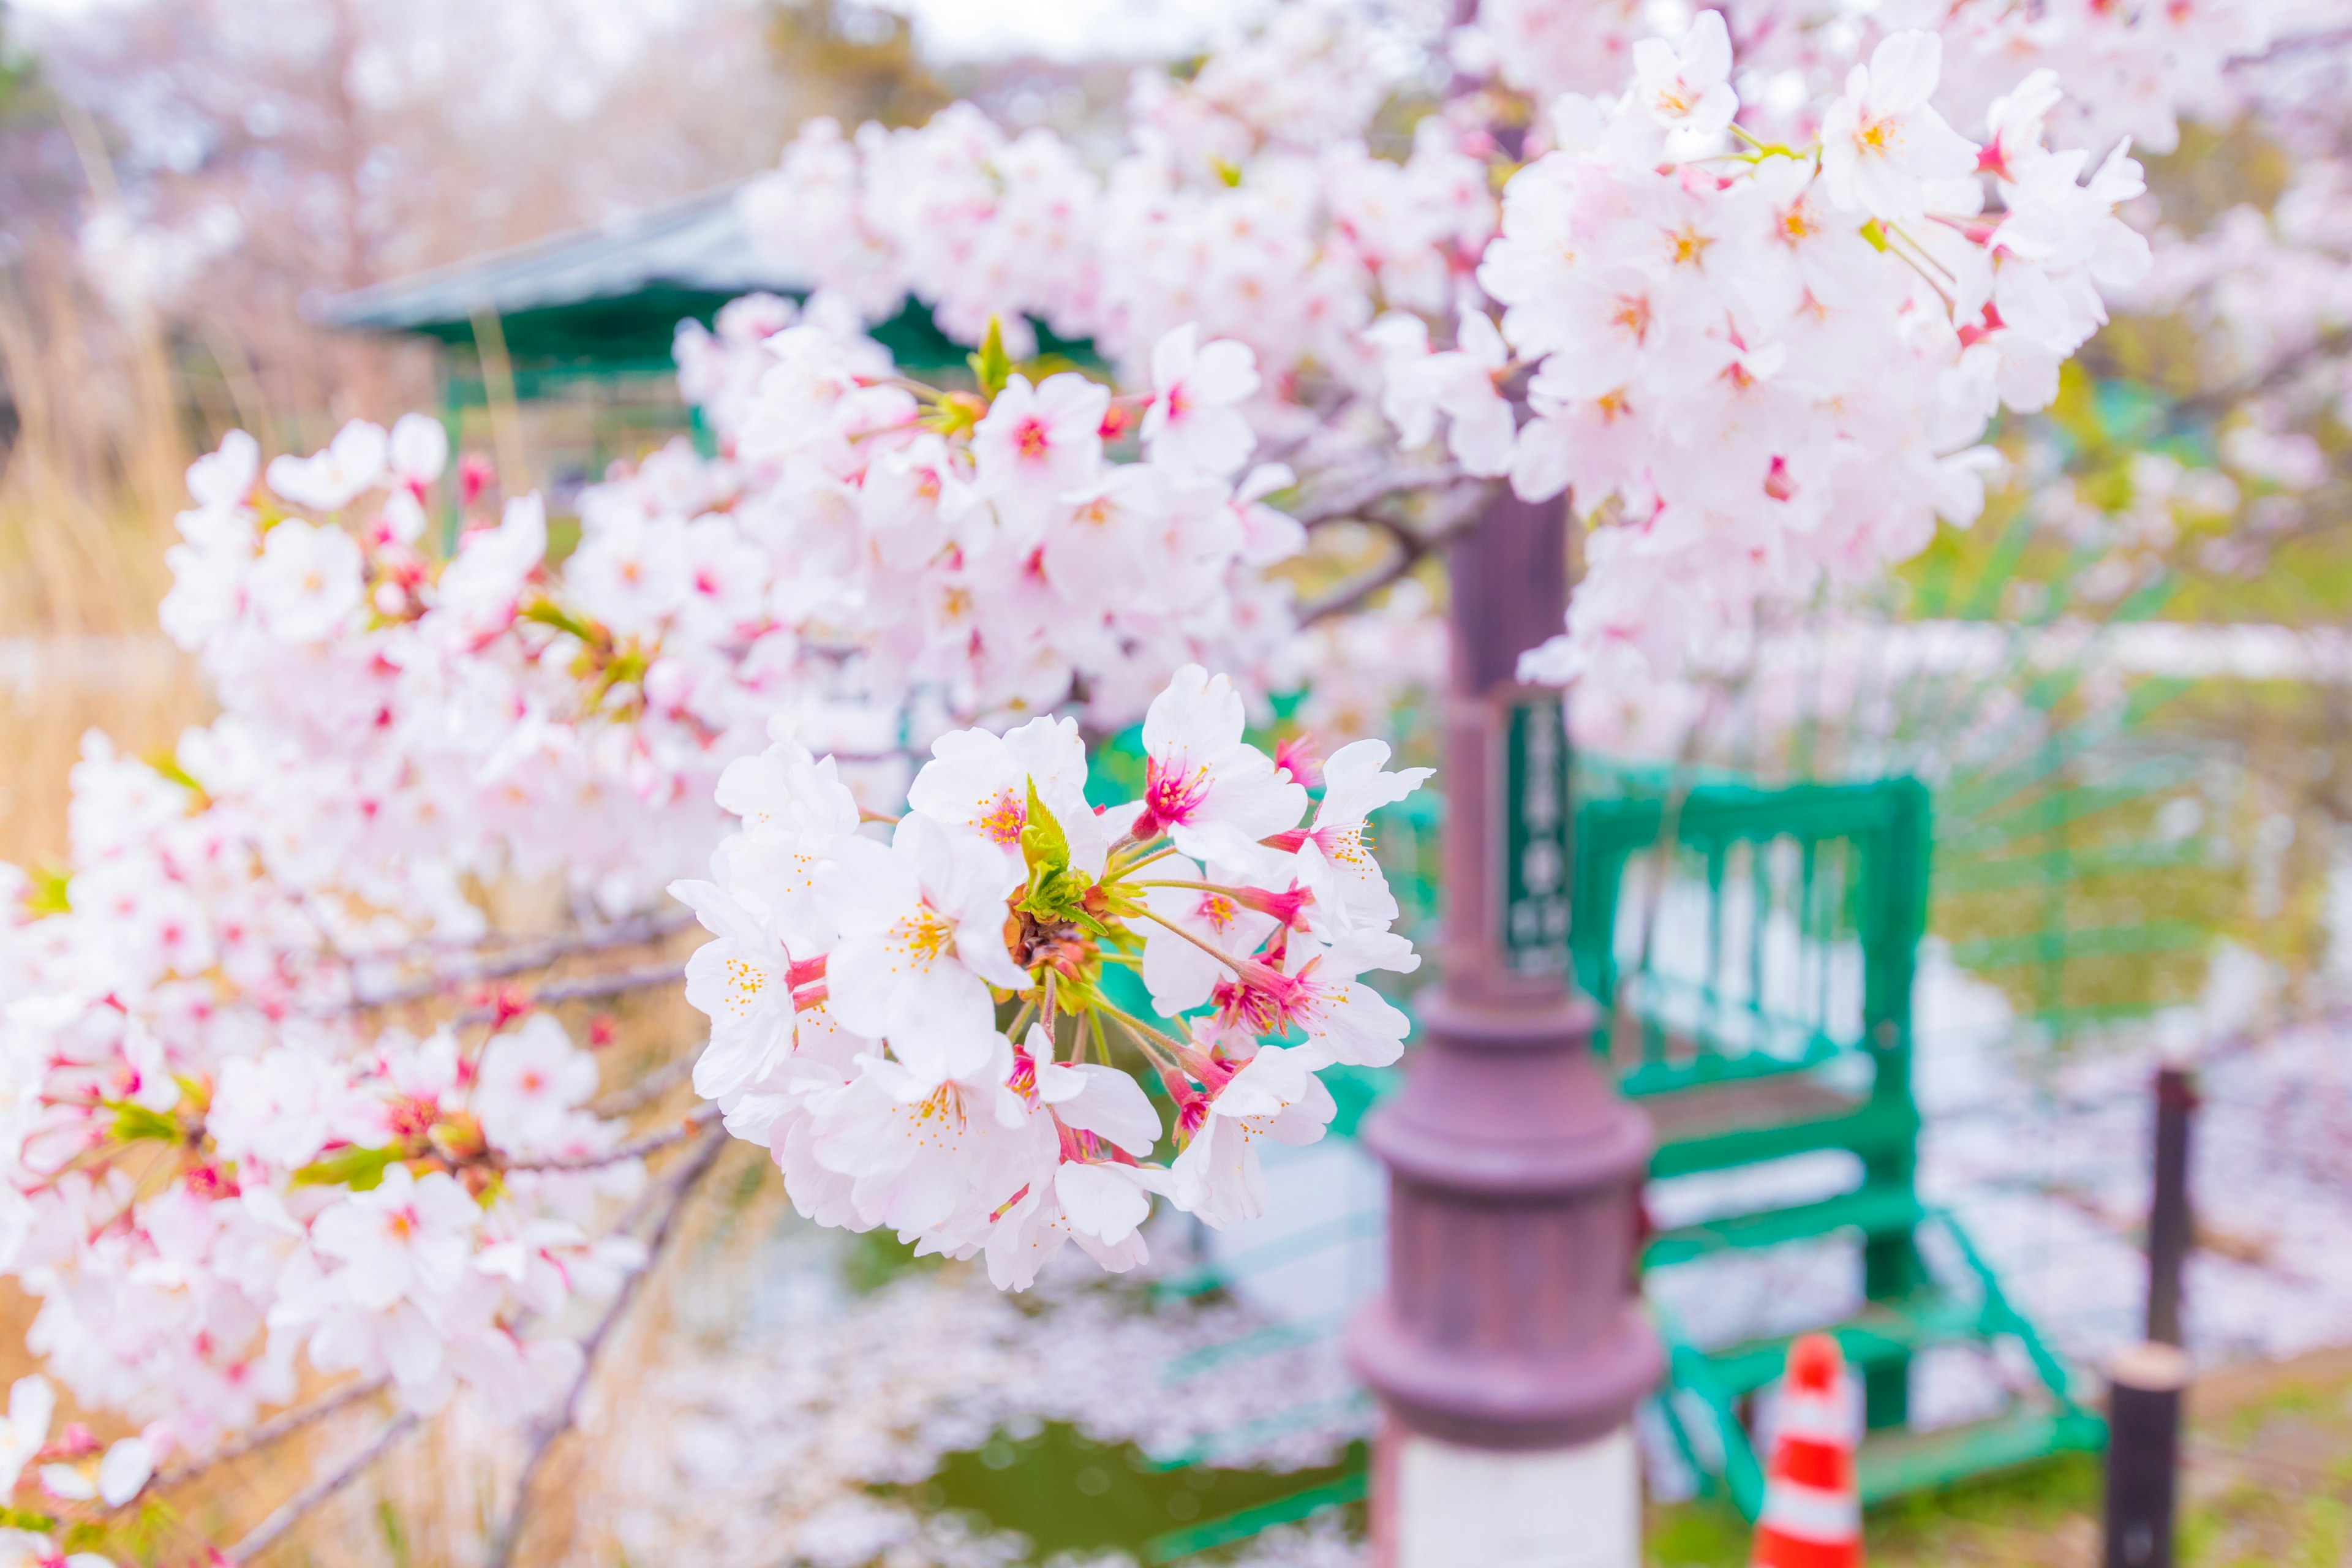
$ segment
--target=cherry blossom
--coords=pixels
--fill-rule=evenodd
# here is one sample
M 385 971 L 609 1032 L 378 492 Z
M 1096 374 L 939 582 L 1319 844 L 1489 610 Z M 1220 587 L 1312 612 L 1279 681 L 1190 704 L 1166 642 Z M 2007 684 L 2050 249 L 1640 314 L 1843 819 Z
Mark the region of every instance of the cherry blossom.
M 346 424 L 325 449 L 305 459 L 288 455 L 273 459 L 268 473 L 271 488 L 297 504 L 324 511 L 337 511 L 378 484 L 384 473 L 389 449 L 388 437 L 380 426 L 355 419 Z
M 1667 131 L 1688 133 L 1704 152 L 1729 126 L 1738 103 L 1729 81 L 1732 51 L 1727 29 L 1721 11 L 1701 10 L 1678 45 L 1658 38 L 1644 38 L 1633 44 L 1634 91 L 1643 107 Z
M 1142 810 L 1132 831 L 1140 838 L 1170 832 L 1180 849 L 1197 856 L 1214 855 L 1219 846 L 1248 843 L 1295 824 L 1305 805 L 1305 793 L 1296 783 L 1276 774 L 1269 757 L 1244 741 L 1246 718 L 1240 697 L 1226 676 L 1212 677 L 1198 665 L 1187 665 L 1149 709 L 1141 730 L 1148 773 Z
M 1932 34 L 1907 31 L 1881 42 L 1867 65 L 1856 65 L 1849 75 L 1844 93 L 1830 109 L 1822 127 L 1822 170 L 1832 199 L 1843 207 L 1860 208 L 1890 222 L 1915 221 L 1924 214 L 1929 184 L 1963 177 L 1976 166 L 1976 150 L 1929 105 L 1940 69 L 1940 41 Z
M 1305 1047 L 1265 1047 L 1212 1091 L 1186 1102 L 1183 1114 L 1191 1125 L 1192 1138 L 1171 1166 L 1174 1203 L 1216 1228 L 1255 1218 L 1265 1212 L 1265 1184 L 1255 1141 L 1265 1136 L 1293 1146 L 1319 1141 L 1337 1108 L 1314 1069 L 1318 1056 Z
M 11 1385 L 6 1419 L 0 1426 L 0 1480 L 12 1491 L 18 1478 L 46 1444 L 55 1408 L 55 1393 L 47 1380 L 37 1374 L 19 1378 Z
M 1198 342 L 1198 329 L 1188 324 L 1170 333 L 1155 346 L 1152 356 L 1153 398 L 1143 417 L 1139 435 L 1153 457 L 1176 467 L 1222 476 L 1230 474 L 1246 461 L 1255 438 L 1244 416 L 1234 406 L 1259 390 L 1260 379 L 1249 352 L 1236 342 Z
M 1000 1288 L 1025 1289 L 1045 1261 L 1071 1241 L 1109 1270 L 1146 1260 L 1140 1228 L 1155 1196 L 1238 1216 L 1252 1201 L 1246 1144 L 1278 1114 L 1267 1095 L 1307 1108 L 1280 1122 L 1279 1135 L 1309 1142 L 1330 1114 L 1316 1068 L 1394 1061 L 1407 1020 L 1361 979 L 1371 969 L 1409 972 L 1419 960 L 1388 927 L 1397 909 L 1361 848 L 1364 815 L 1418 786 L 1429 770 L 1387 773 L 1385 744 L 1342 748 L 1328 769 L 1327 809 L 1307 827 L 1297 752 L 1286 774 L 1244 739 L 1245 715 L 1230 680 L 1189 665 L 1150 703 L 1143 731 L 1148 760 L 1145 801 L 1097 809 L 1087 805 L 1087 758 L 1067 721 L 1035 720 L 1003 735 L 961 730 L 940 736 L 885 844 L 862 833 L 840 837 L 814 874 L 816 907 L 828 923 L 796 963 L 751 912 L 803 873 L 744 853 L 824 793 L 828 766 L 781 743 L 730 773 L 723 795 L 744 826 L 714 858 L 716 881 L 676 886 L 716 936 L 690 962 L 688 998 L 712 1016 L 712 1045 L 697 1068 L 697 1091 L 720 1101 L 730 1131 L 769 1147 L 799 1211 L 831 1226 L 889 1227 L 920 1250 L 985 1258 Z M 1161 1018 L 1197 1014 L 1184 1040 L 1117 1005 L 1104 987 L 1109 966 L 1138 966 Z M 1153 1074 L 1179 1104 L 1176 1164 L 1153 1163 L 1164 1130 L 1136 1074 Z M 1296 876 L 1308 846 L 1331 899 L 1328 941 L 1307 933 L 1317 896 Z M 1178 850 L 1195 835 L 1234 851 L 1198 863 Z M 1296 1029 L 1309 1042 L 1295 1048 L 1258 1041 Z
M 1026 377 L 1014 374 L 973 432 L 972 449 L 980 487 L 1016 506 L 1040 503 L 1082 489 L 1090 477 L 1101 456 L 1100 428 L 1108 405 L 1108 393 L 1097 384 L 1073 373 L 1061 373 L 1033 387 Z
M 887 850 L 863 838 L 845 840 L 818 886 L 818 900 L 840 931 L 826 963 L 827 1004 L 845 1028 L 904 1040 L 918 1071 L 936 1081 L 952 1077 L 967 1055 L 985 1049 L 990 1035 L 988 986 L 1019 988 L 1026 978 L 1004 948 L 1005 895 L 1013 879 L 994 847 L 952 835 L 930 818 L 913 814 L 901 823 Z

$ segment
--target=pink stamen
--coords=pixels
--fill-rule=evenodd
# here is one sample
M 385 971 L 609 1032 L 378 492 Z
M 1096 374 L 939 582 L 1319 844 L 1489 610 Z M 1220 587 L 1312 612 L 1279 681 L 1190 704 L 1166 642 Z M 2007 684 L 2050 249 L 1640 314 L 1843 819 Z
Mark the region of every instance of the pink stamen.
M 1255 1035 L 1283 1034 L 1317 994 L 1305 972 L 1296 976 L 1284 974 L 1279 970 L 1255 960 L 1242 960 L 1236 978 L 1220 982 L 1212 994 L 1223 1016 L 1246 1025 Z
M 1276 768 L 1306 788 L 1318 787 L 1323 783 L 1323 760 L 1316 751 L 1312 735 L 1302 734 L 1276 743 Z
M 1157 758 L 1148 758 L 1144 811 L 1139 816 L 1131 834 L 1140 843 L 1174 826 L 1181 826 L 1191 821 L 1208 793 L 1209 782 L 1206 767 L 1183 768 Z

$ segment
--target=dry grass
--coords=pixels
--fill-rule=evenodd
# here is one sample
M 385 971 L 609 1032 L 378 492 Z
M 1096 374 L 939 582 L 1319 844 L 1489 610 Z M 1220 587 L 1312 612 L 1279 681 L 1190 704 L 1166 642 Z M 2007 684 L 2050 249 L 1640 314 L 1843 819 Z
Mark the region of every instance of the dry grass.
M 152 323 L 110 316 L 61 265 L 44 267 L 37 257 L 0 281 L 0 369 L 19 425 L 0 471 L 0 729 L 8 754 L 0 773 L 0 858 L 19 862 L 50 860 L 64 853 L 68 772 L 86 730 L 102 728 L 132 752 L 167 745 L 182 726 L 204 713 L 204 700 L 189 662 L 156 633 L 155 606 L 170 579 L 164 561 L 192 449 L 161 335 Z
M 312 411 L 255 407 L 249 374 L 236 386 L 184 374 L 153 321 L 123 318 L 89 295 L 63 258 L 33 258 L 0 279 L 0 375 L 19 425 L 0 462 L 0 860 L 42 866 L 66 857 L 70 769 L 88 731 L 100 729 L 133 755 L 163 751 L 211 708 L 193 663 L 157 631 L 156 605 L 171 581 L 164 553 L 175 540 L 187 463 L 232 420 L 273 433 L 310 428 Z M 460 1564 L 482 1561 L 492 1527 L 509 1501 L 518 1449 L 511 1432 L 464 1397 L 263 1558 L 270 1563 Z M 215 1541 L 235 1540 L 309 1480 L 364 1446 L 393 1413 L 381 1395 L 344 1410 L 300 1436 L 219 1468 L 173 1497 L 185 1522 Z M 715 1255 L 740 1251 L 740 1203 L 702 1203 L 672 1258 L 598 1370 L 589 1410 L 592 1428 L 624 1419 L 677 1320 L 679 1291 L 703 1295 Z M 574 1561 L 608 1544 L 591 1508 L 600 1448 L 592 1435 L 565 1438 L 541 1482 L 522 1564 Z M 606 1089 L 626 1086 L 699 1036 L 679 993 L 669 987 L 606 1003 L 618 1036 L 605 1056 Z M 554 887 L 501 887 L 480 891 L 501 929 L 542 930 L 562 923 L 562 900 Z M 37 1304 L 0 1281 L 0 1384 L 35 1368 L 22 1345 Z M 692 1099 L 681 1085 L 638 1117 L 642 1126 Z M 242 362 L 208 333 L 198 363 Z M 743 1191 L 732 1159 L 711 1188 Z M 589 1006 L 565 1009 L 565 1022 L 584 1036 Z M 186 1536 L 158 1543 L 169 1556 Z M 423 1014 L 396 1021 L 429 1028 Z

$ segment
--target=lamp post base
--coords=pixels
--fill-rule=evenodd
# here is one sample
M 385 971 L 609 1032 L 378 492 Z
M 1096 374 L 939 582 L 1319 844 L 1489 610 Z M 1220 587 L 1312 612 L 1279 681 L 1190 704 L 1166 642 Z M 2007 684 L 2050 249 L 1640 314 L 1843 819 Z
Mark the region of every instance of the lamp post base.
M 1647 1119 L 1616 1094 L 1591 1047 L 1594 1008 L 1563 991 L 1513 1005 L 1439 988 L 1418 1003 L 1425 1037 L 1408 1068 L 1407 1086 L 1368 1121 L 1363 1137 L 1391 1171 L 1390 1287 L 1350 1326 L 1349 1356 L 1381 1403 L 1385 1423 L 1375 1462 L 1373 1563 L 1380 1568 L 1638 1568 L 1640 1487 L 1630 1418 L 1663 1373 L 1663 1352 L 1634 1290 L 1634 1196 L 1651 1150 Z
M 1621 1426 L 1582 1444 L 1507 1452 L 1466 1447 L 1423 1436 L 1391 1421 L 1377 1442 L 1372 1568 L 1640 1568 L 1640 1468 L 1632 1427 Z

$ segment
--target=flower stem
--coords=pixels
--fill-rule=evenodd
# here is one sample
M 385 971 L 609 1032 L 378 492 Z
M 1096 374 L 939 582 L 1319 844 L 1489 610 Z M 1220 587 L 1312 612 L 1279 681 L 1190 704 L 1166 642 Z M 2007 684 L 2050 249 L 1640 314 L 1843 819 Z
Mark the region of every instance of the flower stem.
M 1244 973 L 1242 962 L 1225 953 L 1220 949 L 1169 921 L 1153 913 L 1147 909 L 1139 911 L 1145 919 L 1149 919 L 1181 936 L 1230 968 L 1238 976 Z
M 1112 1004 L 1106 1002 L 1102 1004 L 1103 1011 L 1118 1020 L 1134 1035 L 1156 1061 L 1167 1066 L 1176 1065 L 1171 1059 L 1162 1058 L 1153 1044 L 1164 1046 L 1171 1052 L 1181 1052 L 1185 1048 L 1166 1034 L 1150 1026 Z
M 1134 859 L 1110 867 L 1107 870 L 1106 880 L 1113 880 L 1129 874 L 1144 866 L 1175 854 L 1176 850 L 1172 845 L 1167 845 L 1155 851 Z M 1139 849 L 1147 847 L 1149 844 L 1135 846 Z

